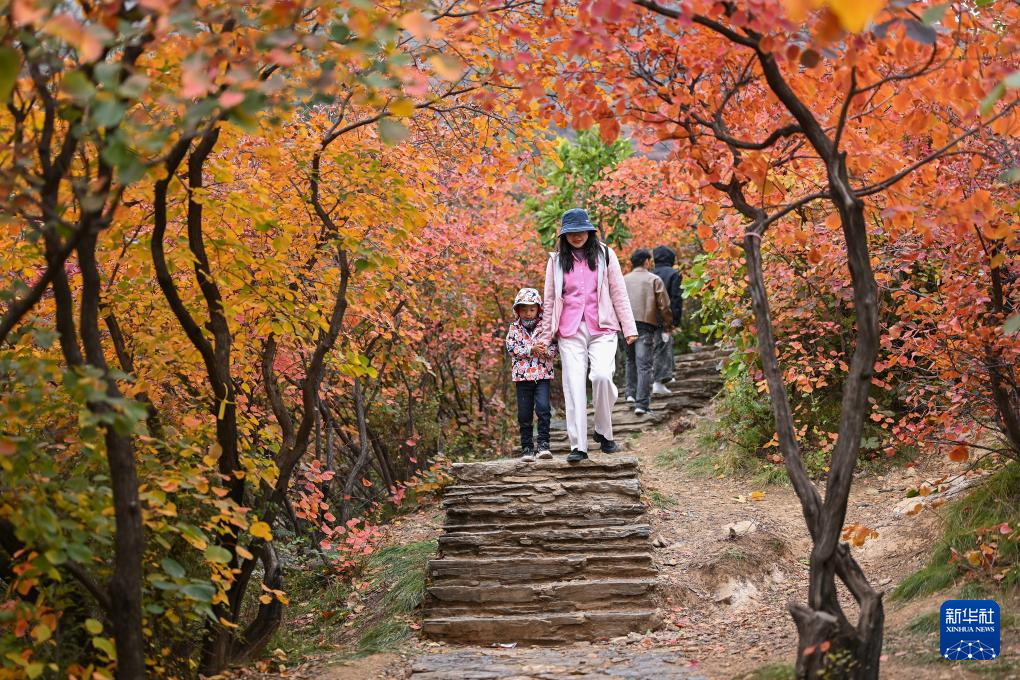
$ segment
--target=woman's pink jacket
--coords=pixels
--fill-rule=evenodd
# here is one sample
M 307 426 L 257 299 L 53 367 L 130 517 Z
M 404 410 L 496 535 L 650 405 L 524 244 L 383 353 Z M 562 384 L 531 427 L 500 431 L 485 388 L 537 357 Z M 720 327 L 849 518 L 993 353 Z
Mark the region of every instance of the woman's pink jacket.
M 625 337 L 634 336 L 638 334 L 622 271 L 615 251 L 602 243 L 603 255 L 597 258 L 598 321 L 600 327 L 623 332 Z M 563 308 L 562 292 L 563 288 L 563 272 L 560 266 L 558 252 L 549 253 L 544 289 L 545 311 L 538 329 L 537 338 L 549 346 L 555 341 Z

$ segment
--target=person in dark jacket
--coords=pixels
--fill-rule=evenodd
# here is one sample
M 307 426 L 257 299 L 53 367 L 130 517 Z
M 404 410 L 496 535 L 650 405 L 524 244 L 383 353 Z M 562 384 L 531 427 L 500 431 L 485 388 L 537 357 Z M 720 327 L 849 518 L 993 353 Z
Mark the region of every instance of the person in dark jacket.
M 674 267 L 676 259 L 675 251 L 667 246 L 661 245 L 653 249 L 654 272 L 663 282 L 669 297 L 674 328 L 679 328 L 682 316 L 682 293 L 680 272 Z M 663 395 L 670 394 L 670 390 L 664 384 L 672 379 L 674 371 L 673 345 L 672 338 L 666 328 L 659 328 L 655 338 L 652 394 Z

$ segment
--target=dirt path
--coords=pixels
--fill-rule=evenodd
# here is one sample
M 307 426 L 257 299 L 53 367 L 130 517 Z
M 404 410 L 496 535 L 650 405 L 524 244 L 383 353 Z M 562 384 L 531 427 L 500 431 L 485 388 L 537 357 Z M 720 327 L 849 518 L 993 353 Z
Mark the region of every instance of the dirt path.
M 663 462 L 662 453 L 697 451 L 692 432 L 677 440 L 667 432 L 650 432 L 633 443 L 634 453 L 642 460 L 646 493 L 656 504 L 648 513 L 659 548 L 656 553 L 666 621 L 675 630 L 673 643 L 710 678 L 738 678 L 769 664 L 789 666 L 796 653 L 796 630 L 785 604 L 806 598 L 810 543 L 798 500 L 790 486 L 756 486 L 753 481 L 695 475 L 687 465 Z M 847 522 L 873 527 L 879 535 L 853 551 L 872 583 L 888 593 L 905 577 L 921 567 L 933 538 L 939 534 L 938 513 L 925 511 L 913 516 L 894 512 L 909 487 L 917 487 L 923 481 L 958 472 L 948 463 L 892 471 L 885 475 L 859 476 L 851 493 Z M 942 661 L 938 655 L 938 636 L 911 634 L 904 629 L 920 615 L 936 611 L 946 595 L 908 603 L 887 601 L 883 677 L 912 678 L 989 677 L 968 672 L 972 667 Z M 857 607 L 846 590 L 840 592 L 848 616 L 854 621 Z M 1020 659 L 1020 645 L 1003 637 L 1003 652 Z M 764 498 L 753 500 L 753 492 L 764 492 Z M 669 456 L 674 461 L 685 456 Z

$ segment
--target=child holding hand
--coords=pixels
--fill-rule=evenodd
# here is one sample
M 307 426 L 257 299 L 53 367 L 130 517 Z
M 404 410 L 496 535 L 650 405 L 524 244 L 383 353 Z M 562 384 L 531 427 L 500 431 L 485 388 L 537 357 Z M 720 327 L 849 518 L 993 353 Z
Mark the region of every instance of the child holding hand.
M 542 299 L 535 288 L 522 288 L 516 296 L 513 307 L 515 318 L 509 329 L 506 339 L 506 348 L 511 357 L 511 376 L 515 385 L 522 454 L 522 459 L 529 462 L 535 460 L 536 452 L 533 435 L 533 418 L 537 416 L 538 435 L 537 440 L 537 457 L 541 459 L 552 459 L 549 444 L 550 412 L 550 382 L 553 377 L 553 358 L 556 352 L 556 345 L 548 346 L 537 341 L 537 329 L 542 316 Z

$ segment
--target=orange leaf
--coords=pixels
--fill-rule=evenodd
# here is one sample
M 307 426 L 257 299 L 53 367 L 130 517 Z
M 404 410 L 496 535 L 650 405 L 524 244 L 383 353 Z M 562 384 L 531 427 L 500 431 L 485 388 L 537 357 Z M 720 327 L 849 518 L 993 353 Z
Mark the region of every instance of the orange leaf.
M 400 18 L 399 22 L 402 28 L 406 30 L 415 38 L 420 41 L 426 41 L 435 34 L 435 28 L 431 21 L 427 18 L 419 11 L 413 11 Z
M 969 454 L 967 446 L 962 444 L 956 446 L 950 450 L 948 456 L 951 461 L 958 462 L 962 462 L 968 460 Z

